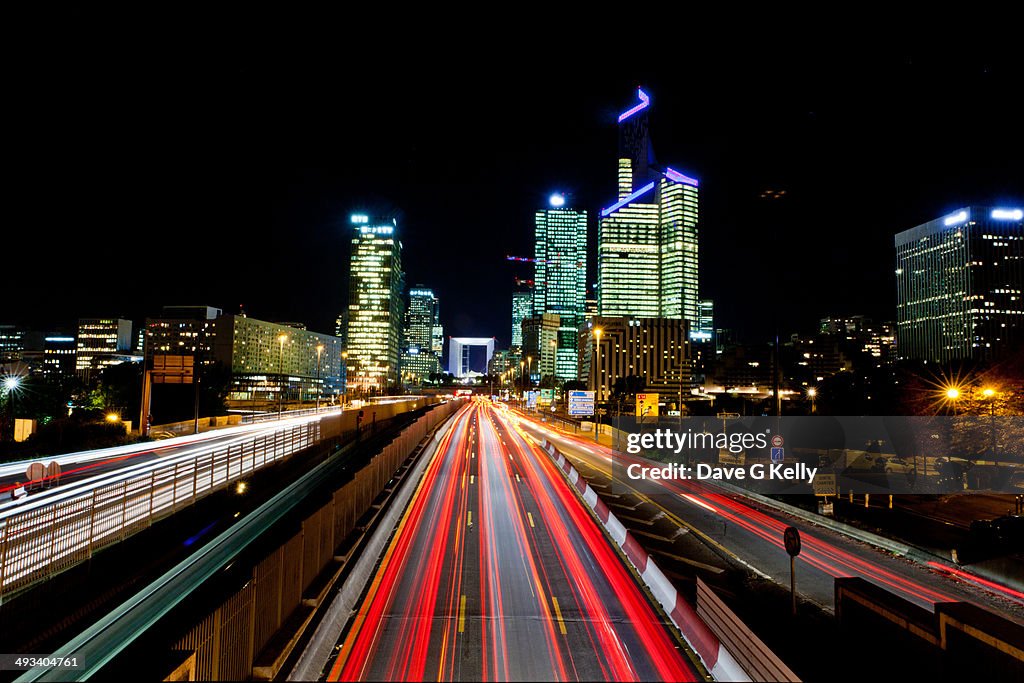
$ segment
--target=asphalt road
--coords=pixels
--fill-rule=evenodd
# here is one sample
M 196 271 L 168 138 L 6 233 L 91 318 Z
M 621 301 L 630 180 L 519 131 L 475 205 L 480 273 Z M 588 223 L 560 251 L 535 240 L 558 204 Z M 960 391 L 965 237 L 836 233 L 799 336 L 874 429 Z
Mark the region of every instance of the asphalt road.
M 329 668 L 328 680 L 695 680 L 697 675 L 684 649 L 549 458 L 513 424 L 505 412 L 484 401 L 475 401 L 460 412 L 441 441 L 391 541 L 365 599 L 339 644 L 339 655 Z
M 802 537 L 803 549 L 796 562 L 797 590 L 801 596 L 829 610 L 834 609 L 834 581 L 835 577 L 858 576 L 877 584 L 927 609 L 933 609 L 934 603 L 961 600 L 975 603 L 1024 623 L 1024 597 L 1007 588 L 974 585 L 937 570 L 888 554 L 868 545 L 765 507 L 741 496 L 724 493 L 712 485 L 697 481 L 665 480 L 637 482 L 621 476 L 623 468 L 616 465 L 613 489 L 620 488 L 636 494 L 646 502 L 634 515 L 665 515 L 680 527 L 693 531 L 747 570 L 772 580 L 788 588 L 790 580 L 790 563 L 783 544 L 783 530 L 788 526 L 798 527 Z M 592 440 L 565 433 L 530 419 L 521 419 L 522 428 L 540 438 L 549 438 L 580 470 L 582 474 L 611 479 L 613 457 L 622 462 L 645 462 L 634 456 L 619 453 Z

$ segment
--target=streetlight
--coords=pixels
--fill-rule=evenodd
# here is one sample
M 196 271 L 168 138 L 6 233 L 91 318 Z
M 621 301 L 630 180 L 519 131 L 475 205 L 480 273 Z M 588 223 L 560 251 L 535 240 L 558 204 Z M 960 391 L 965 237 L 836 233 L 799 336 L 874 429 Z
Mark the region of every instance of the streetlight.
M 815 400 L 817 395 L 817 391 L 815 387 L 812 387 L 807 390 L 807 395 L 811 401 L 811 410 L 812 416 L 816 411 L 816 405 Z
M 11 428 L 11 440 L 15 441 L 15 413 L 14 406 L 15 392 L 19 389 L 21 382 L 21 378 L 15 375 L 4 378 L 3 385 L 6 390 L 7 394 L 9 417 Z
M 991 454 L 994 459 L 996 452 L 996 434 L 994 416 L 994 412 L 995 398 L 997 394 L 996 390 L 990 387 L 988 387 L 982 390 L 982 395 L 989 399 L 990 417 L 991 449 Z
M 532 387 L 532 356 L 527 356 L 527 379 L 530 386 Z
M 321 357 L 324 347 L 323 343 L 316 346 L 317 354 L 317 389 L 315 413 L 319 413 L 319 409 L 320 397 Z
M 281 419 L 283 410 L 284 375 L 283 370 L 283 347 L 288 338 L 287 335 L 282 333 L 278 336 L 279 346 L 279 420 Z
M 600 346 L 600 338 L 603 331 L 600 327 L 596 327 L 593 331 L 596 339 L 595 344 L 595 359 L 596 363 L 595 374 L 595 386 L 596 390 L 595 407 L 595 419 L 594 423 L 595 429 L 594 438 L 595 442 L 599 442 L 600 422 L 600 404 L 602 397 L 601 367 Z
M 344 350 L 341 354 L 344 370 L 344 381 L 342 399 L 342 409 L 344 411 L 347 397 L 347 380 L 348 382 L 347 374 L 347 364 L 348 352 Z

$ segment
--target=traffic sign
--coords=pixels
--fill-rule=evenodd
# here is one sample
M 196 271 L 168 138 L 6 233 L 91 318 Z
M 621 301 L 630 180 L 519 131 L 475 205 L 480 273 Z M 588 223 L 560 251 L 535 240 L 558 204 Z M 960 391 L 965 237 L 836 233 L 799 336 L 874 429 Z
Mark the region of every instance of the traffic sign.
M 798 529 L 794 527 L 787 527 L 784 532 L 784 542 L 786 551 L 791 557 L 795 557 L 799 555 L 801 550 L 801 541 Z
M 814 478 L 812 484 L 813 491 L 815 495 L 837 495 L 836 482 L 836 476 L 833 472 L 829 474 L 817 474 Z
M 771 447 L 771 460 L 774 462 L 779 462 L 783 461 L 784 457 L 784 447 Z
M 594 415 L 594 411 L 595 391 L 570 390 L 568 393 L 568 414 L 571 416 L 590 416 Z
M 656 417 L 660 414 L 658 412 L 659 404 L 659 394 L 656 393 L 636 394 L 636 417 Z
M 771 445 L 774 447 L 781 448 L 784 444 L 784 440 L 782 436 L 777 434 L 777 435 L 772 436 L 771 441 Z

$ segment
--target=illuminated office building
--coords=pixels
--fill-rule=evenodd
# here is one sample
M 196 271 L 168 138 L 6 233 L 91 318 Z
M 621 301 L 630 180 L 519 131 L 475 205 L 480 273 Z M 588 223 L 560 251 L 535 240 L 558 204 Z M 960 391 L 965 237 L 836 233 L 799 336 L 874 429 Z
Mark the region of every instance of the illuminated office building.
M 587 236 L 587 211 L 568 208 L 563 194 L 553 194 L 549 199 L 549 207 L 535 212 L 535 272 L 533 298 L 533 309 L 536 315 L 553 314 L 559 316 L 560 326 L 558 331 L 553 373 L 559 382 L 576 379 L 578 362 L 577 328 L 585 320 Z M 544 349 L 545 355 L 551 350 Z
M 680 393 L 684 401 L 694 388 L 688 323 L 682 320 L 667 318 L 643 318 L 628 316 L 598 316 L 580 329 L 578 340 L 581 352 L 580 379 L 597 392 L 596 398 L 600 401 L 607 400 L 613 395 L 616 381 L 631 376 L 644 377 L 646 391 L 662 394 L 667 401 L 678 402 Z
M 210 365 L 213 361 L 213 343 L 216 329 L 215 322 L 222 313 L 221 309 L 205 306 L 169 306 L 163 308 L 159 318 L 146 318 L 144 327 L 145 337 L 143 347 L 146 360 L 151 366 L 151 360 L 155 354 L 193 356 L 196 364 Z
M 619 116 L 620 145 L 617 176 L 618 200 L 601 211 L 598 235 L 598 298 L 600 315 L 678 318 L 686 319 L 695 330 L 699 320 L 698 280 L 699 272 L 698 245 L 698 181 L 671 168 L 657 165 L 651 146 L 648 125 L 649 97 L 642 89 L 638 91 L 639 103 Z
M 350 255 L 347 343 L 347 376 L 350 390 L 380 392 L 398 384 L 400 368 L 400 351 L 404 308 L 403 304 L 404 278 L 401 257 L 402 245 L 396 234 L 398 222 L 392 218 L 375 218 L 365 215 L 357 214 L 350 217 L 352 232 Z
M 130 320 L 115 318 L 81 318 L 78 323 L 78 330 L 76 342 L 76 372 L 87 381 L 105 368 L 125 362 L 141 361 L 141 357 L 130 354 L 132 343 L 131 334 L 132 324 Z
M 24 349 L 25 330 L 15 325 L 4 324 L 0 326 L 0 363 L 9 363 L 21 360 Z
M 941 362 L 957 359 L 994 360 L 1018 349 L 1024 341 L 1024 210 L 1018 207 L 984 207 L 970 206 L 897 234 L 895 238 L 897 287 L 897 352 L 899 358 Z
M 406 382 L 419 384 L 428 379 L 430 374 L 440 372 L 440 356 L 434 349 L 443 343 L 443 329 L 440 324 L 438 299 L 431 289 L 419 285 L 409 290 L 409 301 L 405 316 L 402 366 L 402 372 Z
M 527 361 L 529 375 L 533 381 L 538 382 L 549 376 L 557 377 L 557 367 L 556 362 L 558 350 L 557 342 L 562 332 L 562 324 L 559 314 L 545 313 L 527 317 L 523 323 L 523 343 L 521 360 Z M 575 368 L 573 374 L 569 379 L 576 379 Z M 578 334 L 574 331 L 574 341 Z
M 203 340 L 195 350 L 200 351 L 204 343 L 212 343 L 213 361 L 231 372 L 231 389 L 227 399 L 239 406 L 255 405 L 261 402 L 281 403 L 315 401 L 318 393 L 323 400 L 340 394 L 343 375 L 341 340 L 334 336 L 313 332 L 286 324 L 268 322 L 241 315 L 221 315 L 215 319 L 213 333 L 199 337 Z
M 511 348 L 521 348 L 523 344 L 523 340 L 522 323 L 525 318 L 530 317 L 533 313 L 533 293 L 526 291 L 521 291 L 512 293 L 512 325 Z

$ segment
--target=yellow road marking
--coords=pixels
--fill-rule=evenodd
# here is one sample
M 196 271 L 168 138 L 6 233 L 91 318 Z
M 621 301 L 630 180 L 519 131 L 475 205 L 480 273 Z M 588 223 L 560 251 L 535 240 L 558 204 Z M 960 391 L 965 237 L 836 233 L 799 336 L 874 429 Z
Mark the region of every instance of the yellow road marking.
M 467 514 L 467 526 L 472 526 L 472 511 L 468 511 Z
M 465 627 L 466 597 L 466 595 L 461 595 L 460 606 L 458 622 L 458 632 L 463 634 Z
M 559 628 L 561 634 L 566 635 L 567 631 L 565 625 L 560 609 L 557 599 L 558 598 L 552 597 L 552 600 Z
M 527 514 L 530 526 L 535 529 L 534 519 L 533 521 L 532 513 L 528 512 Z

